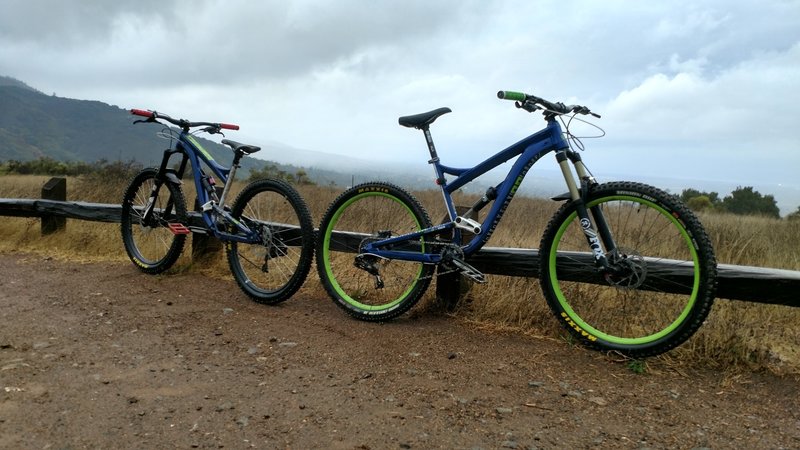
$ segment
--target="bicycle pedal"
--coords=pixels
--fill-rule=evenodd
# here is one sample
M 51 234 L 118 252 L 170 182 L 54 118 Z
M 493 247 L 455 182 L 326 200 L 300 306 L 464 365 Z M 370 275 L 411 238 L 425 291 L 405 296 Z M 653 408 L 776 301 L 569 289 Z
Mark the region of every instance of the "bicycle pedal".
M 170 223 L 169 222 L 168 227 L 173 234 L 176 235 L 181 235 L 190 234 L 191 230 L 184 225 L 180 223 Z
M 486 282 L 486 278 L 484 274 L 473 267 L 467 263 L 457 258 L 452 258 L 451 262 L 457 267 L 460 273 L 475 282 L 482 284 Z

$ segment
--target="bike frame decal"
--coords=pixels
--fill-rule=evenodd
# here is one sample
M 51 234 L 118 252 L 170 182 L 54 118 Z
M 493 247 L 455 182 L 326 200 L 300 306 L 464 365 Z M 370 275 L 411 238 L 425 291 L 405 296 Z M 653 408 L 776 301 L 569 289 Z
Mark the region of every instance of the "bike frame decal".
M 593 253 L 595 260 L 596 261 L 605 256 L 600 244 L 600 241 L 596 233 L 592 227 L 590 220 L 585 218 L 581 218 L 580 223 L 582 230 L 584 234 L 587 238 L 591 249 Z
M 636 338 L 628 338 L 611 335 L 598 330 L 583 320 L 571 307 L 560 288 L 557 277 L 557 252 L 551 249 L 547 263 L 549 265 L 550 283 L 561 307 L 566 314 L 561 316 L 573 328 L 582 333 L 588 333 L 587 339 L 592 340 L 601 339 L 611 344 L 626 345 L 640 345 L 656 341 L 663 338 L 676 330 L 685 320 L 694 306 L 700 286 L 700 274 L 699 259 L 693 238 L 674 215 L 659 205 L 640 196 L 634 196 L 616 194 L 600 198 L 592 201 L 586 206 L 593 207 L 604 201 L 615 200 L 627 201 L 648 205 L 670 220 L 680 231 L 689 248 L 694 265 L 694 280 L 689 300 L 677 318 L 662 330 L 647 336 Z M 552 242 L 559 242 L 566 230 L 574 222 L 578 212 L 573 212 L 564 222 Z
M 199 142 L 192 135 L 186 134 L 186 139 L 199 153 L 203 155 L 205 160 L 208 162 L 215 161 L 213 158 Z
M 349 304 L 369 314 L 371 310 L 374 314 L 386 312 L 398 307 L 404 298 L 414 289 L 423 270 L 422 264 L 415 275 L 415 282 L 411 283 L 408 289 L 391 302 L 383 305 L 366 305 L 349 296 L 341 287 L 335 275 L 332 273 L 330 263 L 330 242 L 332 233 L 342 213 L 348 206 L 356 201 L 366 197 L 375 196 L 385 197 L 403 206 L 414 219 L 418 229 L 422 227 L 412 210 L 406 205 L 394 196 L 385 192 L 385 189 L 377 188 L 374 190 L 368 190 L 350 199 L 338 208 L 324 234 L 324 249 L 322 258 L 327 277 L 334 289 L 340 297 Z M 422 252 L 424 253 L 425 247 L 423 239 L 422 246 Z

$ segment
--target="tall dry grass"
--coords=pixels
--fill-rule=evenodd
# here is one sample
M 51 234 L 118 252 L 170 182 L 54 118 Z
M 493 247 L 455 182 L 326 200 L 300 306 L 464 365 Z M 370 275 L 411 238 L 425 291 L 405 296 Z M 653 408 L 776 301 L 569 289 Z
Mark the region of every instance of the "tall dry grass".
M 689 356 L 711 361 L 721 366 L 736 365 L 759 369 L 768 369 L 778 372 L 800 374 L 800 309 L 775 305 L 768 305 L 721 299 L 717 299 L 707 321 L 696 336 L 674 352 L 676 356 Z M 699 216 L 712 239 L 718 263 L 764 267 L 800 271 L 800 232 L 795 221 L 782 220 L 773 218 L 707 213 Z
M 698 364 L 723 369 L 742 368 L 800 375 L 800 309 L 717 299 L 707 322 L 693 338 L 661 359 L 670 363 Z M 566 336 L 548 308 L 536 279 L 499 276 L 490 276 L 488 284 L 471 286 L 454 315 L 478 327 L 530 334 L 556 339 Z M 700 217 L 712 240 L 719 263 L 800 270 L 800 230 L 787 220 L 705 213 Z M 120 238 L 119 225 L 68 220 L 66 232 L 41 237 L 38 219 L 0 217 L 0 252 L 33 252 L 67 260 L 127 260 Z M 548 200 L 516 197 L 488 245 L 506 247 L 538 248 L 541 235 L 547 222 L 559 204 Z M 68 182 L 68 199 L 118 204 L 126 183 L 119 180 L 109 183 L 102 181 L 70 178 Z M 0 198 L 39 198 L 42 184 L 50 177 L 0 175 Z M 302 185 L 299 189 L 307 203 L 317 224 L 331 202 L 342 189 Z M 223 254 L 199 264 L 184 256 L 174 270 L 190 270 L 217 277 L 231 279 Z M 444 215 L 440 192 L 432 191 L 414 192 L 436 224 Z M 326 296 L 313 271 L 302 291 L 309 295 Z M 434 305 L 434 290 L 432 286 L 417 313 L 426 310 L 424 304 Z M 194 196 L 191 183 L 184 183 L 184 192 L 191 206 Z M 470 205 L 476 196 L 457 196 L 457 204 Z M 244 186 L 242 182 L 234 188 L 232 200 Z

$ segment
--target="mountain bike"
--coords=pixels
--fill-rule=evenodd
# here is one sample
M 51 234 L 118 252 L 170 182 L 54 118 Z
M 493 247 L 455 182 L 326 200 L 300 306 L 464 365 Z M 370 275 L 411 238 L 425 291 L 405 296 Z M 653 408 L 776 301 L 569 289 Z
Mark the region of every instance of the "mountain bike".
M 317 243 L 317 267 L 323 286 L 338 306 L 352 316 L 367 321 L 391 320 L 409 310 L 425 292 L 435 274 L 457 273 L 480 284 L 487 278 L 468 261 L 489 240 L 531 166 L 552 151 L 563 175 L 568 192 L 552 199 L 563 203 L 545 227 L 539 247 L 539 279 L 546 301 L 558 321 L 580 342 L 597 350 L 616 351 L 636 358 L 663 353 L 686 341 L 701 325 L 710 311 L 716 291 L 716 264 L 712 245 L 698 218 L 676 197 L 649 185 L 632 182 L 598 183 L 581 158 L 582 142 L 569 131 L 570 124 L 582 114 L 601 118 L 585 106 L 556 103 L 520 92 L 500 91 L 497 97 L 514 101 L 517 108 L 529 112 L 542 111 L 547 126 L 469 169 L 442 165 L 431 136 L 430 124 L 451 109 L 443 108 L 399 118 L 399 125 L 423 131 L 447 215 L 444 223 L 433 225 L 425 209 L 413 195 L 398 186 L 383 182 L 370 182 L 351 187 L 333 201 L 321 222 Z M 451 195 L 481 175 L 516 157 L 503 181 L 492 187 L 466 211 L 458 212 Z M 482 221 L 477 213 L 491 204 Z
M 126 252 L 135 265 L 146 274 L 157 274 L 166 271 L 176 262 L 182 252 L 187 235 L 191 233 L 211 235 L 225 243 L 229 267 L 240 288 L 258 303 L 273 304 L 286 300 L 299 289 L 309 272 L 313 256 L 314 232 L 312 219 L 304 200 L 292 186 L 280 180 L 264 179 L 251 182 L 237 196 L 230 208 L 227 204 L 237 169 L 243 157 L 259 151 L 259 147 L 225 139 L 220 140 L 233 151 L 232 165 L 228 167 L 219 164 L 193 135 L 200 132 L 223 135 L 222 130 L 238 130 L 239 126 L 225 123 L 195 122 L 173 118 L 160 112 L 132 109 L 131 114 L 147 118 L 133 123 L 158 123 L 164 127 L 158 135 L 171 140 L 170 147 L 165 150 L 159 168 L 145 168 L 134 177 L 125 191 L 122 204 L 121 232 Z M 182 188 L 182 180 L 188 164 L 194 184 L 200 213 L 188 212 Z M 180 160 L 170 167 L 172 155 L 180 155 Z M 222 192 L 218 192 L 217 179 L 223 183 Z M 177 126 L 177 131 L 161 121 Z

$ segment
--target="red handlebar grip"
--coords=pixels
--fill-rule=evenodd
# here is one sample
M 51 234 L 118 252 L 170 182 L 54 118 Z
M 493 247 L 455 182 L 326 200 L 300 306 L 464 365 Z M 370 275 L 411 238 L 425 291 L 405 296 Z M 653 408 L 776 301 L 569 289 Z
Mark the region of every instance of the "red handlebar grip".
M 131 109 L 131 114 L 146 117 L 152 117 L 153 113 L 150 111 L 143 110 L 137 109 Z
M 240 127 L 238 125 L 232 124 L 221 123 L 220 126 L 221 128 L 226 129 L 235 130 L 239 130 Z

